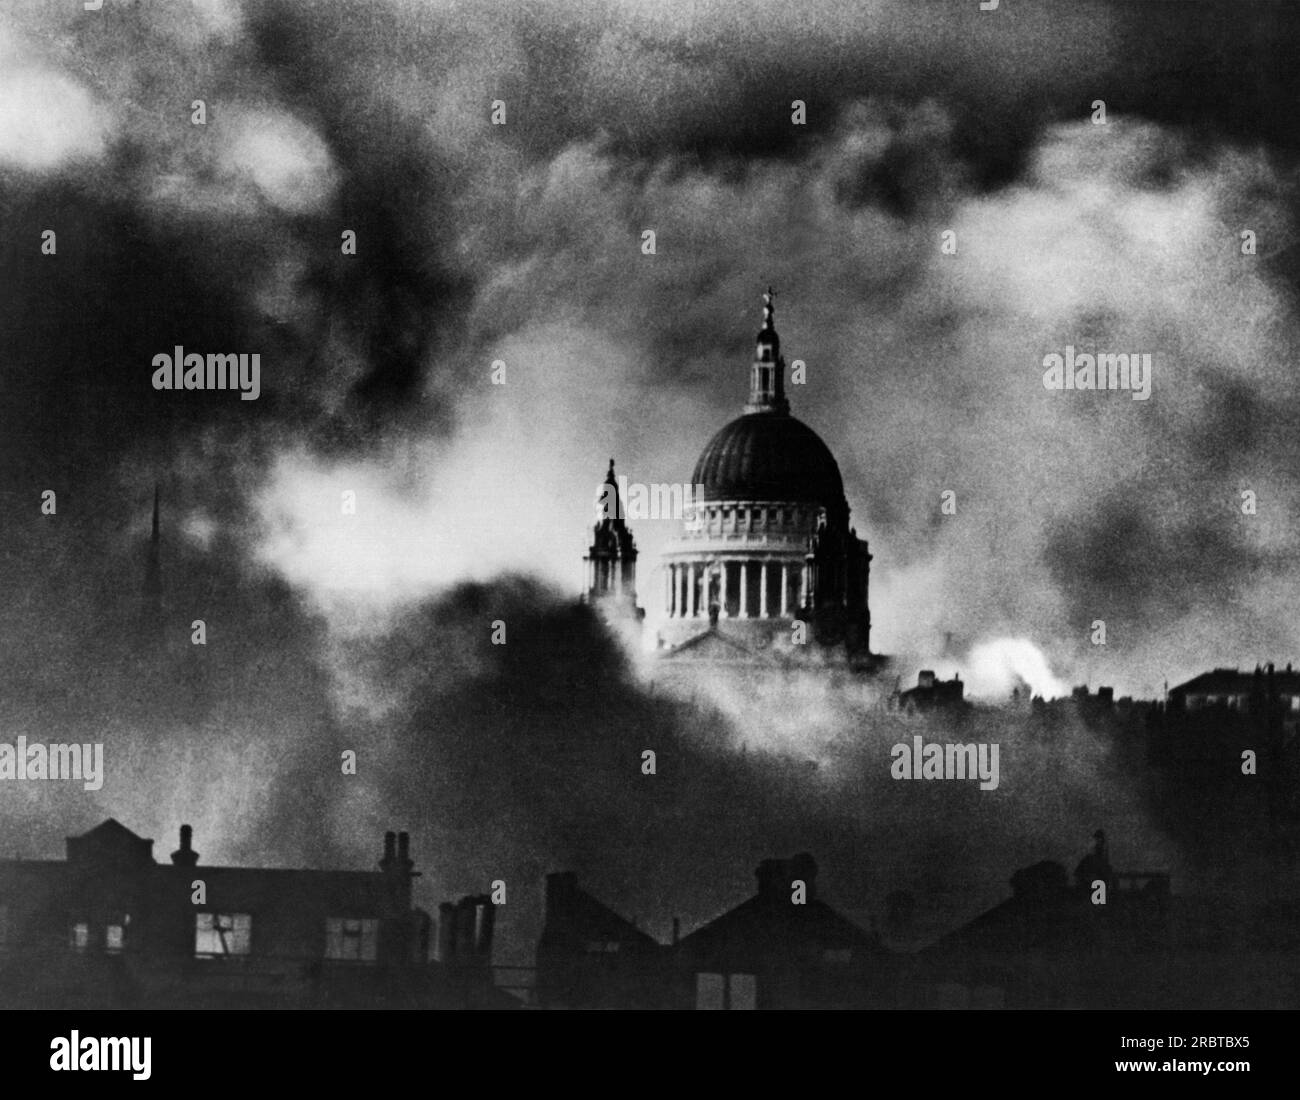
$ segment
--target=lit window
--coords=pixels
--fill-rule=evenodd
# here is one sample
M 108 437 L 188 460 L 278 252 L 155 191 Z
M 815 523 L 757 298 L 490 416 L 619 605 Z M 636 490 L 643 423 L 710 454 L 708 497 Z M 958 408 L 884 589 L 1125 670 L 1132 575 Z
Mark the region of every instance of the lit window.
M 330 917 L 326 923 L 326 959 L 371 962 L 377 959 L 377 945 L 378 921 L 374 919 L 354 919 Z
M 106 949 L 108 953 L 119 953 L 123 950 L 124 942 L 124 924 L 109 924 L 106 930 Z
M 71 945 L 74 950 L 80 953 L 87 950 L 89 943 L 89 924 L 84 922 L 80 922 L 73 925 L 71 932 Z
M 720 1010 L 724 1008 L 725 990 L 724 975 L 716 973 L 697 973 L 697 997 L 696 1008 L 700 1010 Z
M 702 1010 L 756 1010 L 756 976 L 752 974 L 738 973 L 728 975 L 697 972 L 697 995 L 696 1008 Z
M 239 956 L 251 954 L 251 916 L 247 914 L 221 914 L 204 912 L 196 914 L 195 954 L 201 956 Z

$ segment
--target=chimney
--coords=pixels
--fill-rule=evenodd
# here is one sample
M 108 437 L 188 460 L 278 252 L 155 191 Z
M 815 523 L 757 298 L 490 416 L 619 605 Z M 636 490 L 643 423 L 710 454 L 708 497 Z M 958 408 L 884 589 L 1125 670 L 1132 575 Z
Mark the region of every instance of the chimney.
M 672 919 L 672 936 L 671 941 L 674 946 L 679 942 L 680 936 L 680 920 L 676 915 Z
M 379 864 L 380 869 L 387 872 L 396 862 L 395 852 L 396 834 L 391 831 L 387 831 L 384 836 L 384 854 Z
M 450 902 L 442 902 L 439 907 L 439 917 L 437 947 L 438 961 L 443 965 L 451 965 L 454 961 L 454 940 L 455 906 Z
M 397 834 L 397 865 L 404 871 L 409 873 L 413 868 L 414 864 L 410 857 L 410 840 L 408 832 L 402 831 Z
M 480 906 L 478 913 L 477 934 L 475 946 L 475 953 L 482 965 L 490 967 L 494 937 L 495 907 L 491 902 L 490 896 L 484 895 L 477 899 Z
M 192 829 L 190 825 L 184 823 L 180 828 L 180 848 L 171 854 L 171 859 L 174 865 L 182 867 L 193 867 L 198 863 L 199 854 L 192 849 Z
M 572 872 L 560 872 L 546 875 L 545 906 L 545 921 L 549 924 L 553 919 L 563 923 L 571 910 L 578 890 L 576 873 Z
M 477 910 L 476 899 L 467 896 L 462 898 L 456 907 L 454 926 L 453 953 L 458 963 L 466 964 L 476 962 L 477 928 Z
M 810 902 L 816 898 L 816 883 L 818 871 L 817 863 L 810 853 L 799 853 L 790 862 L 791 879 L 802 880 L 805 884 L 805 899 Z
M 932 670 L 921 670 L 918 676 L 918 687 L 925 689 L 933 689 L 935 682 L 935 672 Z

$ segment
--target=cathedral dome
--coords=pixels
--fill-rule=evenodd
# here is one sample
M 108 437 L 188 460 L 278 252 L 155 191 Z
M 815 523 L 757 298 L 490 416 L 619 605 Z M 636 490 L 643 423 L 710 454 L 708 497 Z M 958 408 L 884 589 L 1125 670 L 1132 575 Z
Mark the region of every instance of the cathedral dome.
M 705 500 L 787 501 L 835 506 L 844 503 L 843 483 L 837 463 L 827 446 L 812 429 L 793 417 L 770 411 L 743 415 L 723 427 L 706 446 L 695 467 L 692 484 L 704 486 Z

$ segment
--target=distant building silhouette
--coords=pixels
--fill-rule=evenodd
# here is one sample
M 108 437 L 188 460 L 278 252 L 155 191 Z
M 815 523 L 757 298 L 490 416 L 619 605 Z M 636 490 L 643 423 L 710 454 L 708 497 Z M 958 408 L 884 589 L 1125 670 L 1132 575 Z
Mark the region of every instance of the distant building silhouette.
M 1277 672 L 1271 663 L 1250 673 L 1240 672 L 1234 669 L 1213 669 L 1169 690 L 1168 710 L 1172 713 L 1188 715 L 1207 710 L 1229 711 L 1263 720 L 1276 719 L 1289 734 L 1294 735 L 1300 715 L 1300 671 L 1293 671 L 1289 664 L 1284 671 Z
M 662 945 L 578 888 L 573 873 L 552 874 L 547 879 L 546 922 L 537 951 L 538 1002 L 544 1007 L 614 1007 L 719 1009 L 864 1007 L 887 998 L 894 971 L 877 938 L 854 925 L 817 897 L 817 864 L 809 854 L 763 861 L 757 871 L 758 893 L 752 898 L 672 944 Z
M 914 1006 L 943 1008 L 1110 1007 L 1134 1006 L 1170 946 L 1170 876 L 1160 872 L 1115 872 L 1111 866 L 1103 832 L 1096 831 L 1093 850 L 1079 862 L 1072 885 L 1062 864 L 1046 860 L 1016 872 L 1011 879 L 1012 897 L 923 950 L 917 957 L 916 981 L 912 988 Z M 1105 884 L 1104 900 L 1096 885 Z
M 1230 669 L 1215 669 L 1169 689 L 1166 705 L 1148 719 L 1150 757 L 1153 763 L 1171 765 L 1217 786 L 1238 773 L 1246 749 L 1255 755 L 1258 783 L 1266 787 L 1269 811 L 1277 824 L 1300 811 L 1297 783 L 1300 778 L 1300 738 L 1296 738 L 1300 715 L 1300 673 L 1288 666 L 1279 672 L 1271 662 L 1248 673 Z
M 918 676 L 918 683 L 914 688 L 898 693 L 897 707 L 905 713 L 921 713 L 937 709 L 950 710 L 964 708 L 964 684 L 956 674 L 950 681 L 937 680 L 934 670 L 921 670 Z
M 550 1008 L 669 1008 L 664 949 L 658 942 L 578 887 L 576 875 L 570 871 L 546 876 L 545 921 L 536 954 L 536 990 L 538 1005 Z
M 874 935 L 868 934 L 817 897 L 817 863 L 806 853 L 787 859 L 766 859 L 757 868 L 758 890 L 755 896 L 682 939 L 672 953 L 683 1001 L 698 1009 L 813 1008 L 867 1007 L 888 988 L 888 956 Z

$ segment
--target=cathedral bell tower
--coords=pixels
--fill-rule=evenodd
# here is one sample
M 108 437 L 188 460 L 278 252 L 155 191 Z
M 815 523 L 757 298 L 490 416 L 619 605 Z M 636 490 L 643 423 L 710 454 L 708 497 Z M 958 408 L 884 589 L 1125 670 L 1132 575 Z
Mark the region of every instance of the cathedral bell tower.
M 586 571 L 584 601 L 605 611 L 619 612 L 639 618 L 643 613 L 636 605 L 636 560 L 638 554 L 633 536 L 624 519 L 622 503 L 611 457 L 606 478 L 599 488 L 595 501 L 596 521 L 593 530 L 593 540 L 584 561 Z

